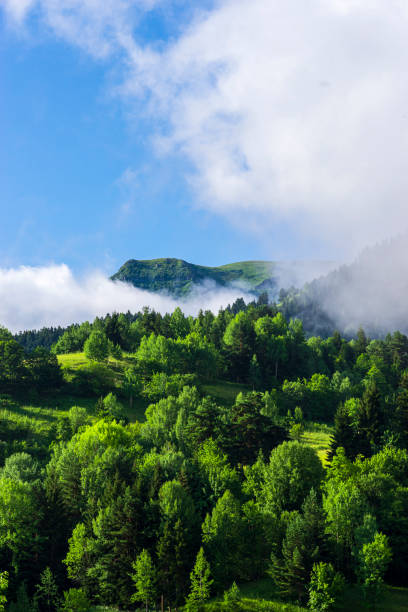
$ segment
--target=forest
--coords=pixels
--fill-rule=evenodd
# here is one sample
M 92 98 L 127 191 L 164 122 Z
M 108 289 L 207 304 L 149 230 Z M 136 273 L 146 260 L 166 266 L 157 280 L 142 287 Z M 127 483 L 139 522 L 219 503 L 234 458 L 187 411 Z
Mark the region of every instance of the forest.
M 353 338 L 344 338 L 337 330 L 327 337 L 307 335 L 301 320 L 284 316 L 264 293 L 248 305 L 241 299 L 216 314 L 200 311 L 196 317 L 185 316 L 180 308 L 165 316 L 147 308 L 137 313 L 114 313 L 68 327 L 14 335 L 0 327 L 0 609 L 14 612 L 176 610 L 182 611 L 255 610 L 316 611 L 360 609 L 397 611 L 408 609 L 408 337 L 398 331 L 372 340 L 361 327 Z

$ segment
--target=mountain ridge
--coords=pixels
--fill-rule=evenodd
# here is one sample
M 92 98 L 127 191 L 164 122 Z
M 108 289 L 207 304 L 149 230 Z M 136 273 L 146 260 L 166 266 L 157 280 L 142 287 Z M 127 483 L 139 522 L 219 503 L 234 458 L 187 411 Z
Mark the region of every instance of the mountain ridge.
M 175 258 L 160 258 L 148 260 L 141 260 L 131 259 L 125 262 L 115 274 L 111 276 L 111 280 L 117 280 L 130 283 L 136 287 L 149 291 L 166 293 L 176 297 L 187 297 L 193 287 L 212 280 L 216 286 L 223 287 L 230 285 L 235 285 L 256 295 L 266 292 L 275 297 L 283 286 L 300 286 L 318 275 L 324 274 L 334 267 L 334 262 L 324 261 L 282 261 L 250 260 L 226 264 L 219 266 L 203 266 Z

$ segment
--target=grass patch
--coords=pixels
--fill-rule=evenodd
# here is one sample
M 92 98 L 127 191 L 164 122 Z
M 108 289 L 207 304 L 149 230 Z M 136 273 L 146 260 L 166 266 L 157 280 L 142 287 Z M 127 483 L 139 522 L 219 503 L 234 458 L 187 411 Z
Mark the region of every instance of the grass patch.
M 323 465 L 326 466 L 328 462 L 327 461 L 327 454 L 330 447 L 330 439 L 331 433 L 327 429 L 327 427 L 322 428 L 319 432 L 315 426 L 313 429 L 314 430 L 306 429 L 302 437 L 302 441 L 306 444 L 313 448 L 317 453 Z
M 279 612 L 283 611 L 290 612 L 304 612 L 306 609 L 290 603 L 282 603 L 276 593 L 276 588 L 271 578 L 265 578 L 258 581 L 249 583 L 244 583 L 239 585 L 241 597 L 240 601 L 235 603 L 224 602 L 222 595 L 208 602 L 204 608 L 206 612 L 216 612 L 219 610 L 229 611 L 236 610 L 251 612 L 263 611 L 267 612 Z
M 395 587 L 387 585 L 384 590 L 383 598 L 378 602 L 376 609 L 391 612 L 406 612 L 408 609 L 408 588 Z M 343 599 L 336 609 L 340 612 L 346 612 L 350 610 L 361 610 L 368 609 L 364 601 L 361 590 L 357 587 L 351 587 L 346 590 Z
M 94 362 L 86 358 L 84 352 L 76 352 L 78 353 L 57 354 L 58 363 L 64 368 L 70 370 L 75 370 L 83 366 L 89 365 L 96 362 Z M 107 361 L 103 363 L 113 370 L 123 374 L 125 369 L 135 364 L 135 358 L 133 354 L 129 353 L 124 353 L 122 359 L 115 359 L 110 357 Z
M 228 406 L 226 407 L 232 406 L 235 402 L 236 396 L 241 392 L 247 392 L 251 391 L 250 386 L 242 384 L 225 381 L 218 381 L 214 382 L 201 384 L 203 393 L 212 397 L 219 405 Z
M 305 612 L 306 608 L 293 604 L 280 601 L 273 581 L 268 577 L 255 582 L 240 584 L 241 601 L 233 604 L 224 602 L 222 595 L 209 601 L 203 609 L 207 612 L 228 611 L 237 610 L 248 612 L 266 611 L 271 612 Z M 406 612 L 408 608 L 408 588 L 400 588 L 387 585 L 384 590 L 384 594 L 376 609 L 391 612 Z M 363 610 L 368 609 L 364 600 L 361 589 L 356 586 L 347 588 L 342 599 L 335 608 L 338 612 L 347 612 L 351 610 Z
M 143 397 L 135 397 L 131 406 L 128 398 L 124 396 L 121 390 L 125 370 L 135 364 L 134 355 L 125 353 L 122 359 L 119 360 L 111 358 L 102 364 L 114 373 L 114 387 L 112 390 L 124 406 L 126 416 L 131 423 L 137 421 L 141 422 L 145 421 L 145 411 L 149 403 Z M 95 363 L 87 359 L 83 352 L 58 355 L 58 360 L 62 368 L 68 373 L 75 373 L 75 371 L 85 366 L 89 366 Z M 68 401 L 63 395 L 59 400 L 60 404 L 67 405 L 67 402 L 72 401 L 67 407 L 68 410 L 72 405 L 84 406 L 91 415 L 99 396 L 95 396 L 82 400 L 82 398 L 74 397 Z
M 82 351 L 77 353 L 73 353 L 61 354 L 57 355 L 58 363 L 64 368 L 73 370 L 90 363 L 88 359 L 87 359 Z
M 240 601 L 235 603 L 219 601 L 207 604 L 203 609 L 206 612 L 217 612 L 221 610 L 227 612 L 232 612 L 232 610 L 247 612 L 305 612 L 307 608 L 302 608 L 292 604 L 270 600 L 254 599 L 242 597 Z

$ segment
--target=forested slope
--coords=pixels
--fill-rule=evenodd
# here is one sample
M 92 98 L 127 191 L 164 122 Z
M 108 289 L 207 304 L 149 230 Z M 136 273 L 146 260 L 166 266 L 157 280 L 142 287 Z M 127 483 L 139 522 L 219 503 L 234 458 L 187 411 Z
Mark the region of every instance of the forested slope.
M 399 331 L 381 340 L 370 340 L 362 330 L 349 341 L 337 332 L 327 338 L 306 337 L 301 321 L 288 319 L 266 302 L 186 317 L 179 308 L 166 316 L 147 309 L 133 315 L 115 314 L 66 329 L 50 352 L 40 348 L 28 354 L 4 327 L 0 332 L 0 586 L 10 610 L 88 610 L 97 605 L 125 610 L 150 609 L 160 606 L 189 610 L 278 610 L 287 602 L 310 610 L 364 608 L 405 609 L 408 590 L 384 589 L 384 581 L 400 588 L 408 586 L 408 338 Z

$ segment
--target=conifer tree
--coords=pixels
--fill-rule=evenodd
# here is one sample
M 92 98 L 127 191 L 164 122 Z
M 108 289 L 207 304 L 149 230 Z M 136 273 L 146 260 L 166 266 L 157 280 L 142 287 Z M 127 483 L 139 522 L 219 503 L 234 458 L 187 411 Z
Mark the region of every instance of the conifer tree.
M 399 436 L 400 445 L 404 448 L 408 448 L 408 389 L 403 389 L 397 397 L 396 405 L 397 403 L 395 429 Z
M 302 514 L 294 513 L 288 523 L 285 538 L 282 545 L 282 557 L 272 555 L 272 563 L 269 573 L 274 579 L 282 596 L 304 603 L 307 593 L 307 587 L 313 564 L 325 558 L 327 554 L 327 542 L 325 534 L 325 519 L 323 511 L 318 500 L 316 492 L 312 489 L 305 501 L 302 508 Z
M 149 521 L 143 519 L 143 500 L 139 481 L 136 481 L 131 487 L 127 487 L 123 495 L 119 496 L 103 510 L 99 512 L 93 523 L 93 530 L 96 537 L 94 546 L 96 560 L 91 573 L 98 581 L 100 591 L 106 602 L 126 606 L 132 591 L 132 583 L 130 577 L 133 560 L 142 547 L 147 547 L 148 543 L 145 532 L 149 530 Z
M 382 432 L 383 416 L 381 406 L 381 396 L 375 383 L 371 383 L 367 388 L 363 395 L 360 407 L 358 418 L 359 452 L 366 456 L 370 456 L 375 452 L 380 440 Z
M 188 563 L 191 568 L 191 534 L 188 529 L 179 518 L 175 523 L 167 520 L 164 525 L 162 534 L 158 542 L 157 549 L 159 572 L 159 579 L 164 595 L 173 602 L 179 602 L 186 591 L 188 580 Z
M 350 416 L 347 409 L 344 404 L 340 404 L 336 412 L 334 419 L 334 429 L 330 441 L 330 448 L 328 454 L 328 458 L 330 462 L 336 453 L 337 448 L 341 447 L 344 448 L 346 456 L 350 459 L 354 459 L 358 452 L 358 444 L 355 438 L 355 433 L 352 424 Z
M 37 586 L 36 591 L 35 598 L 41 602 L 43 609 L 50 612 L 54 610 L 58 602 L 58 588 L 53 575 L 50 568 L 48 566 L 42 573 L 40 577 L 40 582 Z
M 203 548 L 201 547 L 197 555 L 195 565 L 190 575 L 191 585 L 190 593 L 186 601 L 187 607 L 190 610 L 197 610 L 205 601 L 209 599 L 211 587 L 213 581 L 210 577 L 211 573 L 209 564 L 205 557 Z
M 250 363 L 248 380 L 250 385 L 252 385 L 253 389 L 259 390 L 262 386 L 262 375 L 261 370 L 256 354 L 254 354 L 251 359 Z
M 144 601 L 146 608 L 146 612 L 148 611 L 149 602 L 154 601 L 157 595 L 156 583 L 157 579 L 156 571 L 149 552 L 144 548 L 140 554 L 132 565 L 134 572 L 131 576 L 136 588 L 136 593 L 131 597 L 132 602 Z

